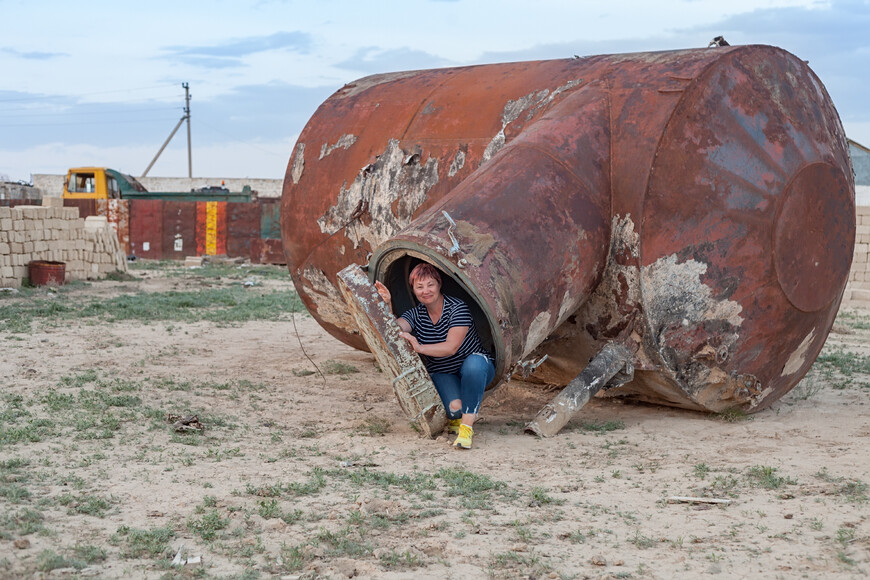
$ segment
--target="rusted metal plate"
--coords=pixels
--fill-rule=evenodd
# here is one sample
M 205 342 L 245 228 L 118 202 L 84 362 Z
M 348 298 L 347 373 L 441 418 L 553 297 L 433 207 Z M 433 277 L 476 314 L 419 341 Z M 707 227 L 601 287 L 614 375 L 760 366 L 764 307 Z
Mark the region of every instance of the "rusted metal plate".
M 419 356 L 399 334 L 401 330 L 388 306 L 380 297 L 366 275 L 358 265 L 350 265 L 338 274 L 339 287 L 358 325 L 360 333 L 383 370 L 391 376 L 396 396 L 402 410 L 420 432 L 432 438 L 441 433 L 446 423 L 446 413 L 435 388 Z
M 162 242 L 164 259 L 182 259 L 188 256 L 196 256 L 196 202 L 186 202 L 164 201 L 163 224 L 163 235 Z
M 163 227 L 164 221 L 162 200 L 130 200 L 130 253 L 140 258 L 151 259 L 163 259 Z
M 253 263 L 284 265 L 287 263 L 283 251 L 283 247 L 281 240 L 269 239 L 258 239 L 251 240 L 251 247 L 250 258 Z
M 63 202 L 64 207 L 77 207 L 79 210 L 79 215 L 82 219 L 90 216 L 97 215 L 96 200 L 92 199 L 64 199 Z
M 260 203 L 228 203 L 226 212 L 227 228 L 227 255 L 231 257 L 243 257 L 253 259 L 254 251 L 252 247 L 252 241 L 260 239 Z
M 260 199 L 258 202 L 260 209 L 260 237 L 264 239 L 281 239 L 280 220 L 280 204 L 278 199 Z
M 125 255 L 130 255 L 131 251 L 130 238 L 130 200 L 110 199 L 106 200 L 106 214 L 108 223 L 115 229 L 121 249 Z

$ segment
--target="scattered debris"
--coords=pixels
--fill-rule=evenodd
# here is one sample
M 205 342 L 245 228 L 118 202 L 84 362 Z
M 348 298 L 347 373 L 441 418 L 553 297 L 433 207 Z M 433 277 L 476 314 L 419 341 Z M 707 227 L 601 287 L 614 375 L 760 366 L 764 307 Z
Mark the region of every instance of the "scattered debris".
M 696 503 L 715 504 L 728 505 L 733 501 L 729 499 L 713 498 L 692 497 L 682 496 L 672 496 L 667 499 L 667 503 Z
M 197 415 L 184 416 L 172 414 L 167 414 L 166 421 L 173 424 L 173 429 L 177 432 L 204 432 L 205 427 L 198 419 Z

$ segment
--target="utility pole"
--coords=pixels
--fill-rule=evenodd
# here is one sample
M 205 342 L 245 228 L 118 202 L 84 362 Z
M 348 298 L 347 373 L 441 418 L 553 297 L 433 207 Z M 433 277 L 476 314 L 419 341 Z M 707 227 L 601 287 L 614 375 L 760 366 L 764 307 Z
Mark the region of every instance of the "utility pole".
M 146 177 L 148 173 L 182 124 L 186 119 L 187 123 L 188 162 L 189 178 L 192 178 L 192 160 L 191 143 L 190 120 L 190 105 L 189 84 L 185 82 L 181 84 L 185 90 L 185 106 L 183 115 L 162 145 L 155 156 L 140 177 Z
M 187 129 L 188 160 L 188 166 L 189 178 L 192 179 L 192 159 L 191 138 L 190 115 L 190 104 L 189 85 L 185 81 L 182 85 L 185 90 L 185 108 L 184 110 L 186 119 Z

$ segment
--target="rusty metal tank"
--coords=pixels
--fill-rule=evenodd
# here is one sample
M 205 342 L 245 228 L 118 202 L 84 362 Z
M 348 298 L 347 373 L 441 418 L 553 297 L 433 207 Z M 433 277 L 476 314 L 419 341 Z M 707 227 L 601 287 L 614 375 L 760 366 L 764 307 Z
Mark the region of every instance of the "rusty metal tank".
M 826 89 L 802 59 L 770 46 L 728 47 L 501 64 L 377 75 L 346 85 L 321 105 L 299 137 L 287 168 L 281 208 L 284 249 L 296 287 L 313 316 L 331 334 L 351 346 L 366 348 L 336 286 L 336 274 L 350 263 L 367 264 L 369 276 L 390 286 L 397 311 L 413 305 L 406 274 L 422 259 L 446 272 L 444 292 L 465 298 L 472 307 L 480 333 L 496 354 L 497 383 L 517 373 L 551 384 L 567 385 L 606 344 L 624 344 L 633 359 L 631 380 L 606 392 L 695 410 L 761 409 L 778 399 L 804 376 L 820 351 L 836 316 L 851 264 L 855 228 L 854 183 L 844 131 Z

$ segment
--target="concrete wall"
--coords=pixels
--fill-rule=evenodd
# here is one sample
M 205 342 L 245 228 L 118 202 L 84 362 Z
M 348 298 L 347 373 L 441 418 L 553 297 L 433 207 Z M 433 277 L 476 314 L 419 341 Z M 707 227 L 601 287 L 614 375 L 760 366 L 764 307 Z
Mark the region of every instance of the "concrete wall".
M 4 182 L 0 182 L 0 200 L 9 199 L 16 199 L 37 200 L 43 197 L 42 191 L 38 188 L 14 183 Z
M 203 187 L 224 185 L 231 191 L 241 191 L 244 185 L 249 185 L 262 198 L 277 198 L 281 196 L 284 179 L 245 178 L 192 178 L 146 177 L 137 179 L 147 190 L 156 192 L 165 191 L 180 191 L 185 192 Z M 62 197 L 64 175 L 44 174 L 33 174 L 32 178 L 34 186 L 45 192 L 45 197 Z
M 25 279 L 29 279 L 29 265 L 31 261 L 65 262 L 65 281 L 104 278 L 109 272 L 126 271 L 126 258 L 119 245 L 116 233 L 108 224 L 105 217 L 95 216 L 85 219 L 79 218 L 78 208 L 24 205 L 12 208 L 0 207 L 0 287 L 20 287 Z

